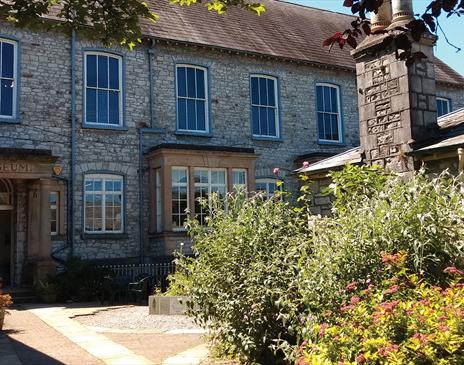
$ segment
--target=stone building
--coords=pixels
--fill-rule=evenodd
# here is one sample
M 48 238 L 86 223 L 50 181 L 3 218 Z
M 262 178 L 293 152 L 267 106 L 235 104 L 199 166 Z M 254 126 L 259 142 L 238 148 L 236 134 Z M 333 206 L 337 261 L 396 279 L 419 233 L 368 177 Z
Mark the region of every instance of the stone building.
M 433 34 L 425 34 L 418 42 L 412 41 L 412 52 L 423 52 L 427 58 L 415 62 L 410 68 L 402 61 L 396 58 L 394 46 L 384 47 L 385 39 L 389 33 L 378 33 L 368 37 L 351 53 L 356 61 L 360 134 L 360 146 L 322 160 L 298 170 L 314 176 L 317 182 L 315 187 L 316 197 L 314 201 L 316 211 L 323 213 L 330 209 L 330 199 L 319 195 L 320 188 L 330 182 L 325 178 L 328 171 L 342 168 L 346 164 L 375 164 L 400 173 L 412 171 L 423 166 L 431 173 L 437 173 L 447 169 L 456 174 L 464 169 L 464 134 L 462 128 L 464 124 L 464 108 L 459 103 L 457 111 L 450 111 L 449 103 L 441 104 L 443 92 L 440 87 L 439 76 L 434 65 L 433 47 L 437 39 Z M 394 0 L 385 2 L 379 12 L 373 19 L 373 29 L 382 30 L 406 25 L 413 17 L 412 0 Z
M 204 216 L 195 199 L 216 192 L 223 194 L 238 185 L 272 195 L 277 186 L 272 167 L 279 166 L 286 184 L 291 188 L 295 182 L 286 173 L 293 171 L 303 159 L 315 159 L 349 150 L 359 145 L 356 65 L 348 50 L 333 49 L 330 53 L 321 46 L 323 39 L 346 26 L 353 19 L 349 16 L 273 0 L 265 2 L 267 12 L 259 17 L 233 7 L 224 15 L 211 14 L 201 4 L 185 8 L 158 1 L 152 5 L 161 18 L 157 24 L 143 23 L 144 41 L 132 51 L 117 47 L 107 48 L 79 36 L 14 28 L 3 21 L 0 25 L 0 114 L 0 274 L 6 282 L 16 285 L 31 284 L 53 270 L 57 262 L 71 255 L 101 262 L 151 262 L 180 249 L 189 251 L 189 242 L 183 227 L 186 207 L 201 220 Z M 436 73 L 437 100 L 432 92 L 426 102 L 434 114 L 437 106 L 442 114 L 464 106 L 464 78 L 439 60 L 434 60 L 427 71 Z

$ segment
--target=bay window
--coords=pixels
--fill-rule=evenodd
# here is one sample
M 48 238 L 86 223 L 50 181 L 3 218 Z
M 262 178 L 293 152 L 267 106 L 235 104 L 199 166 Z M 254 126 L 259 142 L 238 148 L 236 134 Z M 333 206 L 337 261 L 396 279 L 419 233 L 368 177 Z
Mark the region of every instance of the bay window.
M 186 210 L 188 207 L 188 169 L 184 167 L 173 167 L 171 176 L 172 194 L 172 198 L 171 202 L 172 206 L 172 226 L 174 230 L 183 229 L 185 223 L 187 219 L 187 215 Z
M 224 198 L 226 193 L 226 169 L 221 169 L 194 168 L 194 185 L 195 191 L 194 195 L 195 201 L 195 212 L 194 212 L 201 224 L 203 224 L 208 213 L 208 210 L 200 202 L 201 199 L 209 199 L 209 196 L 213 193 L 218 194 L 219 198 Z

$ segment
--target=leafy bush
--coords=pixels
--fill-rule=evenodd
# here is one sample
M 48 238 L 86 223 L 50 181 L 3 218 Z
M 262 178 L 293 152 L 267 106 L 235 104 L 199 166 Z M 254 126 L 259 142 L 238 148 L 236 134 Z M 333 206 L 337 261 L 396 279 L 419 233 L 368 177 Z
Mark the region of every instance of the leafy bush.
M 366 286 L 371 282 L 380 282 L 386 278 L 378 258 L 382 252 L 406 252 L 405 266 L 412 275 L 420 275 L 426 282 L 436 285 L 445 285 L 446 278 L 442 271 L 449 266 L 462 266 L 464 254 L 464 185 L 460 178 L 454 178 L 446 173 L 429 180 L 422 171 L 405 177 L 387 173 L 379 168 L 347 166 L 343 171 L 332 174 L 333 183 L 328 191 L 335 197 L 332 217 L 311 217 L 308 212 L 310 180 L 304 176 L 301 195 L 293 205 L 292 200 L 275 199 L 267 201 L 258 196 L 245 199 L 243 195 L 229 195 L 226 199 L 227 211 L 223 209 L 225 203 L 214 198 L 209 202 L 210 214 L 206 226 L 200 226 L 195 219 L 188 222 L 197 255 L 195 259 L 181 259 L 177 276 L 182 275 L 177 282 L 186 290 L 192 299 L 191 313 L 199 323 L 210 328 L 213 338 L 225 351 L 247 363 L 272 364 L 291 362 L 296 358 L 298 345 L 307 335 L 306 318 L 322 319 L 328 311 L 337 308 L 350 298 L 344 289 L 352 281 Z
M 110 274 L 107 270 L 99 268 L 76 257 L 72 257 L 65 264 L 65 271 L 57 275 L 50 283 L 56 287 L 58 299 L 61 300 L 88 301 L 97 299 L 100 292 L 104 276 Z
M 315 324 L 309 319 L 308 341 L 304 342 L 300 348 L 300 357 L 297 365 L 342 364 L 464 364 L 464 295 L 463 272 L 451 266 L 443 271 L 455 276 L 448 287 L 432 286 L 415 274 L 410 274 L 403 264 L 407 256 L 404 252 L 393 255 L 384 254 L 382 260 L 389 278 L 376 285 L 372 283 L 362 289 L 359 284 L 355 282 L 348 285 L 344 291 L 351 298 L 337 310 L 325 313 L 323 321 Z
M 308 240 L 308 229 L 289 204 L 280 200 L 265 200 L 260 195 L 246 200 L 243 194 L 227 195 L 227 212 L 222 209 L 223 203 L 215 197 L 210 200 L 210 215 L 205 226 L 201 226 L 196 220 L 189 220 L 189 228 L 194 240 L 194 248 L 198 254 L 197 258 L 181 260 L 177 274 L 187 275 L 189 284 L 188 293 L 196 305 L 194 309 L 192 304 L 190 311 L 199 323 L 210 328 L 214 343 L 219 343 L 223 352 L 240 358 L 247 363 L 277 364 L 283 360 L 283 352 L 274 353 L 272 347 L 278 338 L 295 344 L 297 327 L 292 321 L 299 311 L 298 304 L 298 292 L 294 279 L 298 274 L 298 261 L 301 256 L 300 250 Z

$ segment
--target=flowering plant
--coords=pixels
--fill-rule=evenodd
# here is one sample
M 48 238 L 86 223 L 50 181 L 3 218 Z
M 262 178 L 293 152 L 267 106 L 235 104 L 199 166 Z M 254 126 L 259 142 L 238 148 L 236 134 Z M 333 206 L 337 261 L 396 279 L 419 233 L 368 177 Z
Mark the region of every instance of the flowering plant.
M 376 284 L 370 284 L 362 289 L 358 283 L 349 283 L 344 292 L 350 299 L 343 303 L 338 311 L 326 313 L 320 322 L 308 321 L 308 338 L 299 348 L 299 365 L 327 364 L 345 365 L 360 364 L 464 364 L 464 294 L 463 271 L 455 267 L 448 267 L 443 271 L 452 277 L 447 286 L 432 286 L 416 275 L 410 274 L 405 267 L 406 253 L 400 252 L 396 254 L 382 254 L 382 262 L 388 278 Z
M 0 288 L 0 310 L 4 310 L 8 308 L 13 303 L 9 294 L 3 294 Z

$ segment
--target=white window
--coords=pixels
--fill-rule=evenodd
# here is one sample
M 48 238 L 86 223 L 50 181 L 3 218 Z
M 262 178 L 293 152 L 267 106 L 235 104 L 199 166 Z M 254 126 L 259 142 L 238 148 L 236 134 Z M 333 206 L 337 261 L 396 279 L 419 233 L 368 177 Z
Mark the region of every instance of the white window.
M 440 117 L 451 112 L 450 104 L 450 100 L 445 98 L 439 97 L 437 97 L 437 116 Z
M 226 169 L 221 169 L 195 168 L 194 171 L 195 204 L 195 213 L 201 224 L 203 224 L 208 213 L 208 212 L 200 203 L 200 199 L 209 199 L 209 196 L 213 193 L 217 193 L 220 198 L 225 198 L 226 190 Z
M 260 137 L 269 137 L 278 138 L 280 133 L 279 128 L 278 96 L 277 85 L 277 79 L 273 77 L 261 75 L 251 75 L 251 87 L 250 94 L 251 98 L 252 126 L 253 136 Z
M 156 211 L 156 232 L 161 232 L 162 230 L 162 205 L 161 201 L 162 197 L 161 188 L 161 175 L 159 167 L 155 172 L 155 189 Z
M 281 190 L 277 183 L 278 181 L 279 180 L 268 178 L 259 178 L 261 179 L 256 179 L 256 192 L 261 193 L 262 193 L 265 198 L 267 199 L 272 198 L 277 190 Z
M 185 167 L 172 167 L 172 173 L 171 171 L 172 181 L 172 222 L 173 230 L 179 230 L 184 229 L 184 225 L 187 219 L 187 214 L 186 210 L 188 207 L 188 169 Z
M 49 196 L 50 210 L 50 218 L 51 230 L 50 228 L 51 235 L 57 235 L 59 230 L 59 193 L 57 192 L 50 192 Z
M 232 170 L 233 184 L 233 190 L 245 190 L 246 192 L 247 186 L 247 170 L 243 169 L 234 169 Z
M 176 65 L 176 87 L 177 109 L 177 130 L 182 131 L 205 133 L 209 132 L 208 117 L 208 99 L 207 76 L 207 69 L 202 67 L 189 65 Z
M 85 52 L 84 78 L 85 82 L 85 93 L 84 97 L 85 111 L 85 124 L 103 126 L 121 126 L 123 113 L 122 80 L 122 58 L 116 55 L 99 52 Z
M 84 221 L 84 229 L 86 233 L 123 233 L 123 180 L 122 176 L 101 174 L 103 175 L 85 175 Z
M 0 38 L 0 114 L 0 118 L 12 119 L 16 117 L 17 95 L 18 80 L 17 69 L 17 43 L 14 41 Z
M 321 142 L 342 142 L 342 130 L 340 110 L 340 96 L 339 87 L 335 85 L 323 83 L 318 83 L 316 86 L 316 100 L 317 114 L 318 136 L 318 140 Z

